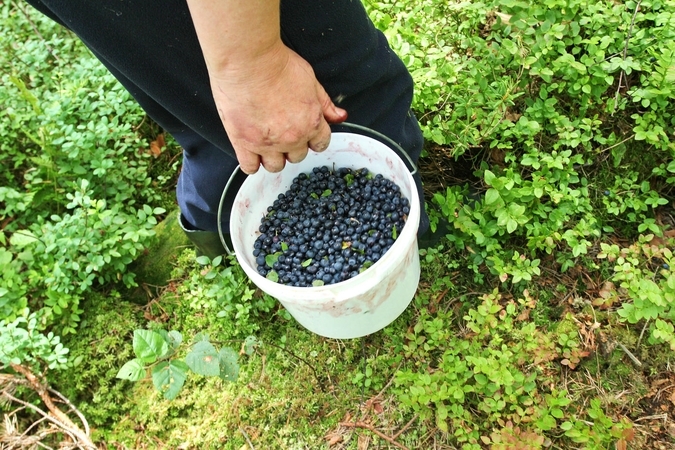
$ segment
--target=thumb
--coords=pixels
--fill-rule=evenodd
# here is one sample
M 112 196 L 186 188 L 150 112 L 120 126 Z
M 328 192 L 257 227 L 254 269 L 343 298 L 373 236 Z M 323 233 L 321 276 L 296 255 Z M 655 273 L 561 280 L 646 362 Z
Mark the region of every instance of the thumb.
M 329 123 L 337 123 L 344 122 L 347 118 L 348 115 L 346 110 L 343 109 L 336 106 L 335 105 L 322 86 L 317 82 L 317 92 L 318 98 L 322 106 L 322 110 L 325 120 Z

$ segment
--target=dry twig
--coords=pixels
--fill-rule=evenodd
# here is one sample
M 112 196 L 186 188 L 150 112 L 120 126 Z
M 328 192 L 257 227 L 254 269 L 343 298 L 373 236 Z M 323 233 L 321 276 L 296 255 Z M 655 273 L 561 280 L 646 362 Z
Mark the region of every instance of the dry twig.
M 0 392 L 0 396 L 4 397 L 12 402 L 19 404 L 38 413 L 46 420 L 50 422 L 58 428 L 60 432 L 67 434 L 72 440 L 76 448 L 93 449 L 97 449 L 89 435 L 89 427 L 87 422 L 83 415 L 63 395 L 52 389 L 42 382 L 38 378 L 30 369 L 18 364 L 11 364 L 12 369 L 24 377 L 23 379 L 13 376 L 3 376 L 1 380 L 3 384 L 6 384 L 5 388 Z M 32 404 L 15 397 L 10 392 L 14 384 L 24 384 L 28 386 L 36 392 L 47 408 L 49 412 L 46 412 Z M 71 408 L 69 409 L 77 414 L 86 430 L 85 432 L 79 427 L 62 411 L 55 404 L 50 392 L 56 395 L 66 404 Z
M 395 441 L 394 438 L 388 436 L 376 429 L 370 424 L 360 421 L 356 422 L 341 422 L 340 425 L 349 428 L 359 428 L 366 429 L 370 431 L 391 444 L 400 449 L 405 450 L 409 450 L 407 447 Z
M 251 449 L 251 450 L 255 450 L 255 449 L 248 435 L 242 427 L 239 427 L 239 430 L 244 437 Z

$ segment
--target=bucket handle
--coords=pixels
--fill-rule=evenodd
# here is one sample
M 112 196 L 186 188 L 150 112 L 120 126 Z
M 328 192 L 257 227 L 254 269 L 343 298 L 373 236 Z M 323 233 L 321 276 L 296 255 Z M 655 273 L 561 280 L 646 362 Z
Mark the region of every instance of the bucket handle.
M 408 168 L 412 176 L 416 175 L 418 171 L 417 165 L 412 160 L 406 151 L 395 141 L 389 137 L 379 132 L 365 126 L 360 125 L 348 122 L 344 122 L 340 123 L 332 124 L 332 126 L 350 128 L 364 132 L 388 143 L 393 147 L 392 149 L 403 159 L 407 160 L 408 164 Z
M 221 222 L 223 207 L 226 196 L 233 181 L 241 171 L 240 164 L 235 169 L 228 180 L 221 196 L 218 208 L 217 215 L 217 226 L 219 237 L 227 255 L 232 256 L 235 254 L 234 249 L 230 249 L 226 239 L 225 239 L 223 230 Z
M 332 124 L 337 127 L 344 127 L 362 131 L 388 143 L 391 144 L 392 148 L 397 154 L 408 162 L 408 169 L 413 176 L 417 173 L 418 169 L 416 164 L 412 160 L 408 154 L 398 143 L 389 137 L 379 132 L 364 126 L 348 122 L 344 122 L 337 124 Z M 233 172 L 227 182 L 220 199 L 217 214 L 217 225 L 219 237 L 226 253 L 230 256 L 234 255 L 234 250 L 229 248 L 229 245 L 224 237 L 224 233 L 222 229 L 221 220 L 224 202 L 227 193 L 233 181 L 241 170 L 239 164 Z

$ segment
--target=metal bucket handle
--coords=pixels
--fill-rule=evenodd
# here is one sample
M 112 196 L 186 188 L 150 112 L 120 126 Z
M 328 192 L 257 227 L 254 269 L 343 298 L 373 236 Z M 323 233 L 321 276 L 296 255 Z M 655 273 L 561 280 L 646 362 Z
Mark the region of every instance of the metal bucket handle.
M 418 169 L 416 165 L 402 147 L 395 141 L 389 137 L 379 132 L 364 126 L 347 122 L 343 122 L 338 124 L 332 124 L 336 127 L 344 127 L 358 130 L 371 135 L 391 145 L 393 150 L 404 160 L 407 161 L 408 168 L 413 176 L 417 173 Z M 222 229 L 221 222 L 223 207 L 226 195 L 233 181 L 241 170 L 238 165 L 229 178 L 221 196 L 217 213 L 217 223 L 218 233 L 222 244 L 228 255 L 234 255 L 234 250 L 229 248 L 228 244 L 224 237 L 224 233 Z

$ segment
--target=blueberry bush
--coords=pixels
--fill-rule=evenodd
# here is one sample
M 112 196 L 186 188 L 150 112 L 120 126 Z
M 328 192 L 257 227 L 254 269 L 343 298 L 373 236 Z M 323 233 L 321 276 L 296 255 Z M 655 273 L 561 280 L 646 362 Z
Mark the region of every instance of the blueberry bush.
M 82 311 L 78 306 L 85 291 L 107 283 L 121 281 L 129 287 L 135 284 L 134 276 L 126 268 L 152 238 L 156 217 L 165 211 L 158 204 L 161 197 L 151 184 L 149 155 L 142 150 L 148 145 L 137 129 L 145 119 L 144 114 L 130 96 L 87 50 L 60 27 L 34 13 L 29 16 L 26 6 L 7 3 L 0 6 L 0 18 L 15 34 L 5 34 L 0 38 L 3 87 L 0 91 L 3 119 L 0 125 L 0 252 L 4 269 L 0 283 L 0 313 L 9 321 L 25 316 L 26 308 L 35 312 L 42 311 L 42 327 L 60 334 L 74 333 Z M 67 60 L 58 55 L 69 55 Z M 18 40 L 18 34 L 27 38 Z

